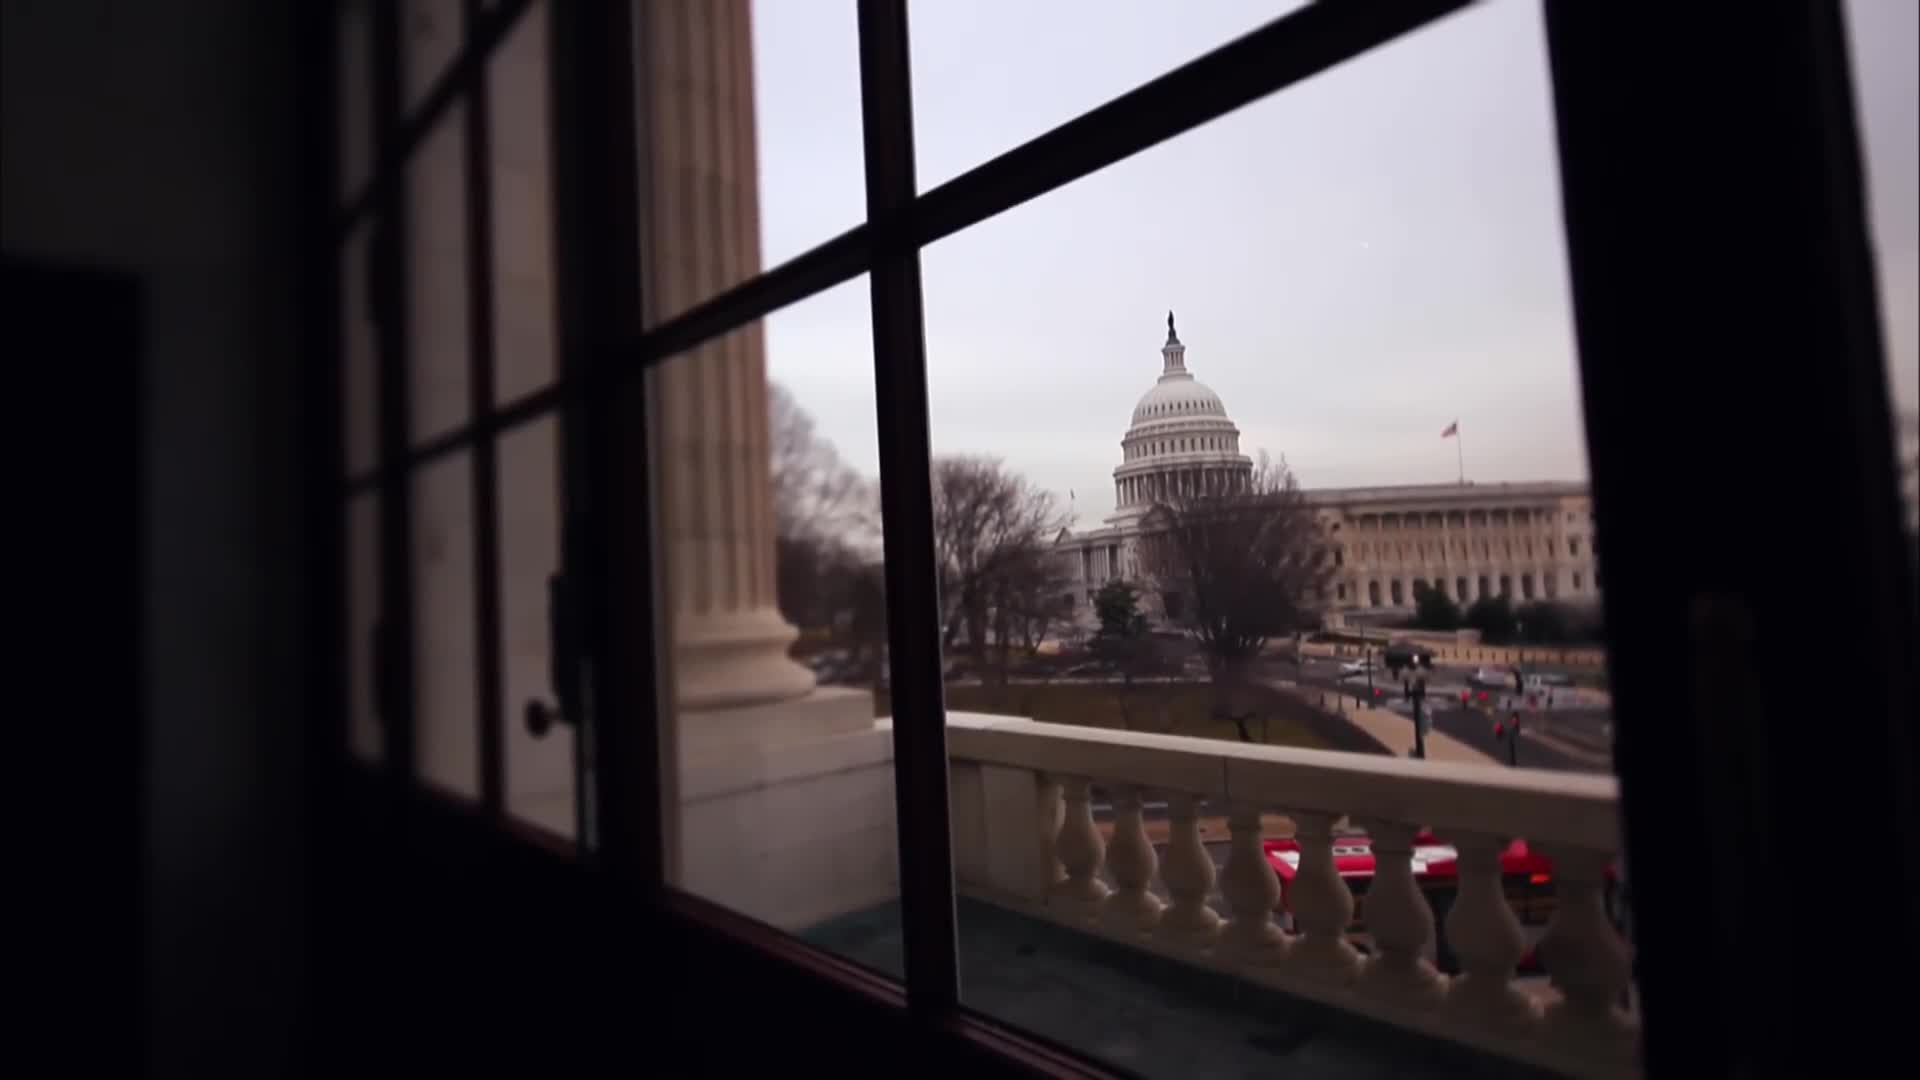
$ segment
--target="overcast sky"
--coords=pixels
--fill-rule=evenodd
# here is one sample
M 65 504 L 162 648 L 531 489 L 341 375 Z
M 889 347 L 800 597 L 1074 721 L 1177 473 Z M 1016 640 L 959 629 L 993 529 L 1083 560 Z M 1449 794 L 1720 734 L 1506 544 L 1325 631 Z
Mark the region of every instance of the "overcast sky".
M 1176 311 L 1190 369 L 1221 396 L 1248 452 L 1284 455 L 1307 486 L 1452 481 L 1456 446 L 1439 432 L 1458 417 L 1468 478 L 1481 482 L 1586 478 L 1549 87 L 1538 2 L 1494 0 L 1299 84 L 926 249 L 923 260 L 934 452 L 992 452 L 1073 504 L 1084 527 L 1111 510 L 1111 476 L 1133 405 L 1157 378 L 1167 309 Z M 918 171 L 924 191 L 1298 5 L 1224 0 L 924 0 L 910 6 Z M 756 0 L 754 14 L 764 257 L 770 267 L 853 226 L 864 212 L 855 20 L 851 0 Z M 1911 0 L 1856 0 L 1854 27 L 1896 396 L 1910 409 L 1920 394 L 1920 240 L 1915 61 L 1920 5 Z M 768 321 L 769 367 L 857 468 L 877 474 L 868 286 L 864 277 L 776 314 Z

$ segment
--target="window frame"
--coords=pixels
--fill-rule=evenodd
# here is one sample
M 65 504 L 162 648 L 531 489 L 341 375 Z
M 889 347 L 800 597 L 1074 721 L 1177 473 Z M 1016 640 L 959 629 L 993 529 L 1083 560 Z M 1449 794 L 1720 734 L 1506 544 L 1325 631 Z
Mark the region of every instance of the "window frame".
M 416 789 L 410 477 L 422 466 L 463 449 L 473 451 L 481 822 L 506 828 L 500 739 L 507 716 L 500 683 L 496 439 L 538 417 L 559 416 L 562 430 L 563 573 L 605 586 L 619 602 L 594 605 L 583 625 L 585 657 L 621 655 L 641 662 L 592 667 L 592 698 L 621 724 L 581 723 L 596 752 L 580 779 L 581 861 L 640 894 L 654 912 L 714 931 L 1004 1058 L 1051 1072 L 1099 1072 L 1081 1056 L 969 1011 L 959 999 L 944 727 L 932 555 L 920 249 L 1467 7 L 1465 0 L 1375 4 L 1319 3 L 1277 19 L 925 192 L 916 191 L 905 0 L 862 0 L 858 11 L 868 220 L 648 331 L 638 327 L 637 209 L 640 186 L 632 123 L 636 73 L 629 5 L 538 4 L 550 22 L 559 371 L 553 384 L 510 401 L 492 401 L 491 194 L 487 187 L 486 66 L 532 0 L 465 0 L 461 50 L 414 110 L 402 111 L 398 7 L 372 3 L 374 168 L 332 215 L 332 262 L 358 227 L 372 229 L 367 285 L 377 314 L 378 464 L 324 493 L 337 540 L 348 498 L 371 493 L 379 498 L 380 604 L 376 693 L 390 793 Z M 870 277 L 880 436 L 903 911 L 909 958 L 904 987 L 670 887 L 661 807 L 674 781 L 661 765 L 659 632 L 647 521 L 645 433 L 617 419 L 644 413 L 648 367 L 863 273 Z M 1595 357 L 1615 352 L 1595 321 L 1611 299 L 1634 294 L 1638 267 L 1597 238 L 1617 171 L 1595 168 L 1593 155 L 1624 123 L 1594 103 L 1618 85 L 1603 67 L 1647 32 L 1635 21 L 1548 0 L 1548 57 L 1560 128 L 1560 160 L 1590 454 L 1595 462 L 1592 550 L 1598 555 L 1599 504 L 1632 505 L 1627 477 L 1647 474 L 1605 427 L 1632 414 L 1627 402 L 1594 377 Z M 404 169 L 427 134 L 464 102 L 472 410 L 466 423 L 429 440 L 408 442 Z M 1836 9 L 1822 7 L 1743 18 L 1745 40 L 1807 64 L 1814 110 L 1834 124 L 1823 165 L 1858 181 L 1850 99 L 1831 90 L 1847 73 Z M 1891 445 L 1871 288 L 1828 315 L 1844 385 L 1820 392 L 1846 396 L 1860 428 L 1848 446 Z M 1619 700 L 1648 700 L 1659 680 L 1640 673 L 1645 587 L 1624 578 L 1603 599 L 1621 672 Z M 1665 799 L 1647 758 L 1627 752 L 1618 763 L 1636 856 L 1661 846 L 1638 818 L 1664 809 L 1700 821 L 1698 808 Z M 1890 452 L 1841 477 L 1841 502 L 1864 508 L 1861 528 L 1899 537 Z M 1894 587 L 1870 613 L 1880 649 L 1895 660 L 1913 647 L 1913 620 Z M 1842 211 L 1828 248 L 1806 250 L 1859 280 L 1865 216 Z M 1662 17 L 1668 39 L 1705 46 L 1733 20 L 1706 14 Z M 1639 73 L 1638 105 L 1694 84 L 1672 65 Z M 1652 883 L 1638 893 L 1637 923 L 1652 929 L 1662 902 Z M 1636 532 L 1612 521 L 1608 548 L 1632 565 Z M 1888 663 L 1887 700 L 1912 691 L 1911 665 Z M 1709 779 L 1768 760 L 1764 748 L 1742 763 L 1690 762 Z M 314 719 L 347 756 L 342 719 L 328 709 Z M 1905 572 L 1876 552 L 1849 574 Z M 1717 896 L 1737 904 L 1737 871 L 1719 868 Z M 1646 1001 L 1650 1023 L 1681 1010 L 1653 995 Z M 1912 803 L 1883 827 L 1911 838 Z M 325 336 L 336 376 L 343 348 L 336 329 Z M 315 302 L 337 307 L 338 290 L 320 289 Z

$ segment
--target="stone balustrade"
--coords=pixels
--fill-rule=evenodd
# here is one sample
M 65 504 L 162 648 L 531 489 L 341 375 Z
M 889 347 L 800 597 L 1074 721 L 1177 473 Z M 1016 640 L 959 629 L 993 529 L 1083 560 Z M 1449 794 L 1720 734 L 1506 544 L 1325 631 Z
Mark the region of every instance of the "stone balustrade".
M 1613 778 L 1358 755 L 1079 727 L 973 714 L 948 715 L 956 873 L 962 892 L 1092 933 L 1526 1063 L 1574 1075 L 1619 1076 L 1637 1073 L 1638 1025 L 1628 1010 L 1631 958 L 1605 907 L 1606 874 L 1620 847 L 1616 784 Z M 1547 980 L 1516 977 L 1527 942 L 1503 886 L 1501 856 L 1515 837 L 1552 860 L 1555 907 L 1536 949 Z M 1413 870 L 1415 836 L 1425 827 L 1456 849 L 1459 880 L 1443 929 L 1460 971 L 1449 977 L 1433 965 L 1436 918 Z M 1347 939 L 1356 900 L 1336 866 L 1333 849 L 1343 821 L 1367 831 L 1376 865 L 1364 902 L 1371 947 L 1365 956 Z M 1260 817 L 1265 810 L 1291 817 L 1300 857 L 1288 890 L 1290 918 L 1277 918 L 1282 886 L 1264 848 Z M 1219 872 L 1199 833 L 1202 816 L 1226 818 L 1230 837 L 1225 865 Z M 1162 851 L 1150 842 L 1141 807 L 1149 798 L 1167 803 L 1168 835 Z M 1095 822 L 1094 802 L 1112 806 L 1110 838 Z

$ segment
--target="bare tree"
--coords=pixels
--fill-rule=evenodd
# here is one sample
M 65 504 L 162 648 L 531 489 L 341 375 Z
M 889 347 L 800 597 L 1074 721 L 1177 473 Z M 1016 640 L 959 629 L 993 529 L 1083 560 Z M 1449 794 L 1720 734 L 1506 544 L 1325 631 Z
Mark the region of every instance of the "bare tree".
M 1328 546 L 1314 513 L 1284 462 L 1271 463 L 1264 455 L 1248 475 L 1225 481 L 1198 477 L 1178 481 L 1144 518 L 1140 549 L 1143 567 L 1161 593 L 1168 618 L 1188 632 L 1203 653 L 1216 691 L 1216 712 L 1233 721 L 1243 741 L 1251 741 L 1250 712 L 1234 706 L 1252 680 L 1252 670 L 1268 639 L 1315 625 L 1334 570 Z
M 995 628 L 994 635 L 1000 650 L 1002 670 L 1007 666 L 1010 650 L 1017 645 L 1029 656 L 1035 655 L 1051 628 L 1070 611 L 1070 598 L 1066 595 L 1072 583 L 1060 561 L 1049 552 L 1050 538 L 1043 538 L 1040 544 L 1024 549 L 997 574 L 992 584 L 991 604 Z
M 859 547 L 869 543 L 879 519 L 875 485 L 843 461 L 833 443 L 818 434 L 812 418 L 782 385 L 770 382 L 768 388 L 771 493 L 777 534 L 784 537 L 839 537 Z
M 1033 618 L 1045 607 L 1045 598 L 1060 595 L 1059 579 L 1051 548 L 1055 536 L 1067 521 L 1051 494 L 1036 488 L 995 457 L 947 456 L 933 461 L 933 510 L 936 557 L 939 569 L 945 640 L 951 644 L 964 631 L 969 654 L 983 674 L 988 670 L 988 629 L 996 629 L 1003 644 L 1013 636 L 1016 618 L 1033 634 Z M 1004 682 L 1004 648 L 1000 668 Z
M 801 628 L 831 628 L 861 616 L 857 606 L 866 601 L 867 579 L 877 563 L 878 513 L 875 485 L 843 461 L 833 443 L 818 434 L 813 421 L 784 387 L 770 382 L 768 393 L 771 491 L 776 533 L 776 589 L 783 615 Z

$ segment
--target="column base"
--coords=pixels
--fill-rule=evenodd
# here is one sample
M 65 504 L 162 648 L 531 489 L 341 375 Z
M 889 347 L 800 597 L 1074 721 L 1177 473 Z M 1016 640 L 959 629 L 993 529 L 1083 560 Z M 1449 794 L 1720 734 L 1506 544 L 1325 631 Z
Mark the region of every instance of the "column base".
M 892 900 L 898 893 L 891 725 L 873 718 L 870 693 L 842 688 L 819 688 L 799 698 L 770 705 L 680 713 L 679 886 L 780 929 L 795 930 Z
M 749 776 L 765 764 L 777 762 L 802 749 L 791 744 L 871 730 L 874 724 L 872 692 L 848 687 L 815 687 L 783 700 L 731 707 L 695 708 L 683 705 L 676 713 L 677 735 L 684 773 L 696 772 L 721 777 L 732 775 Z
M 728 709 L 768 702 L 783 703 L 806 694 L 817 686 L 814 674 L 787 654 L 798 633 L 775 609 L 768 608 L 718 616 L 687 617 L 677 621 L 673 631 L 675 696 L 681 709 Z

